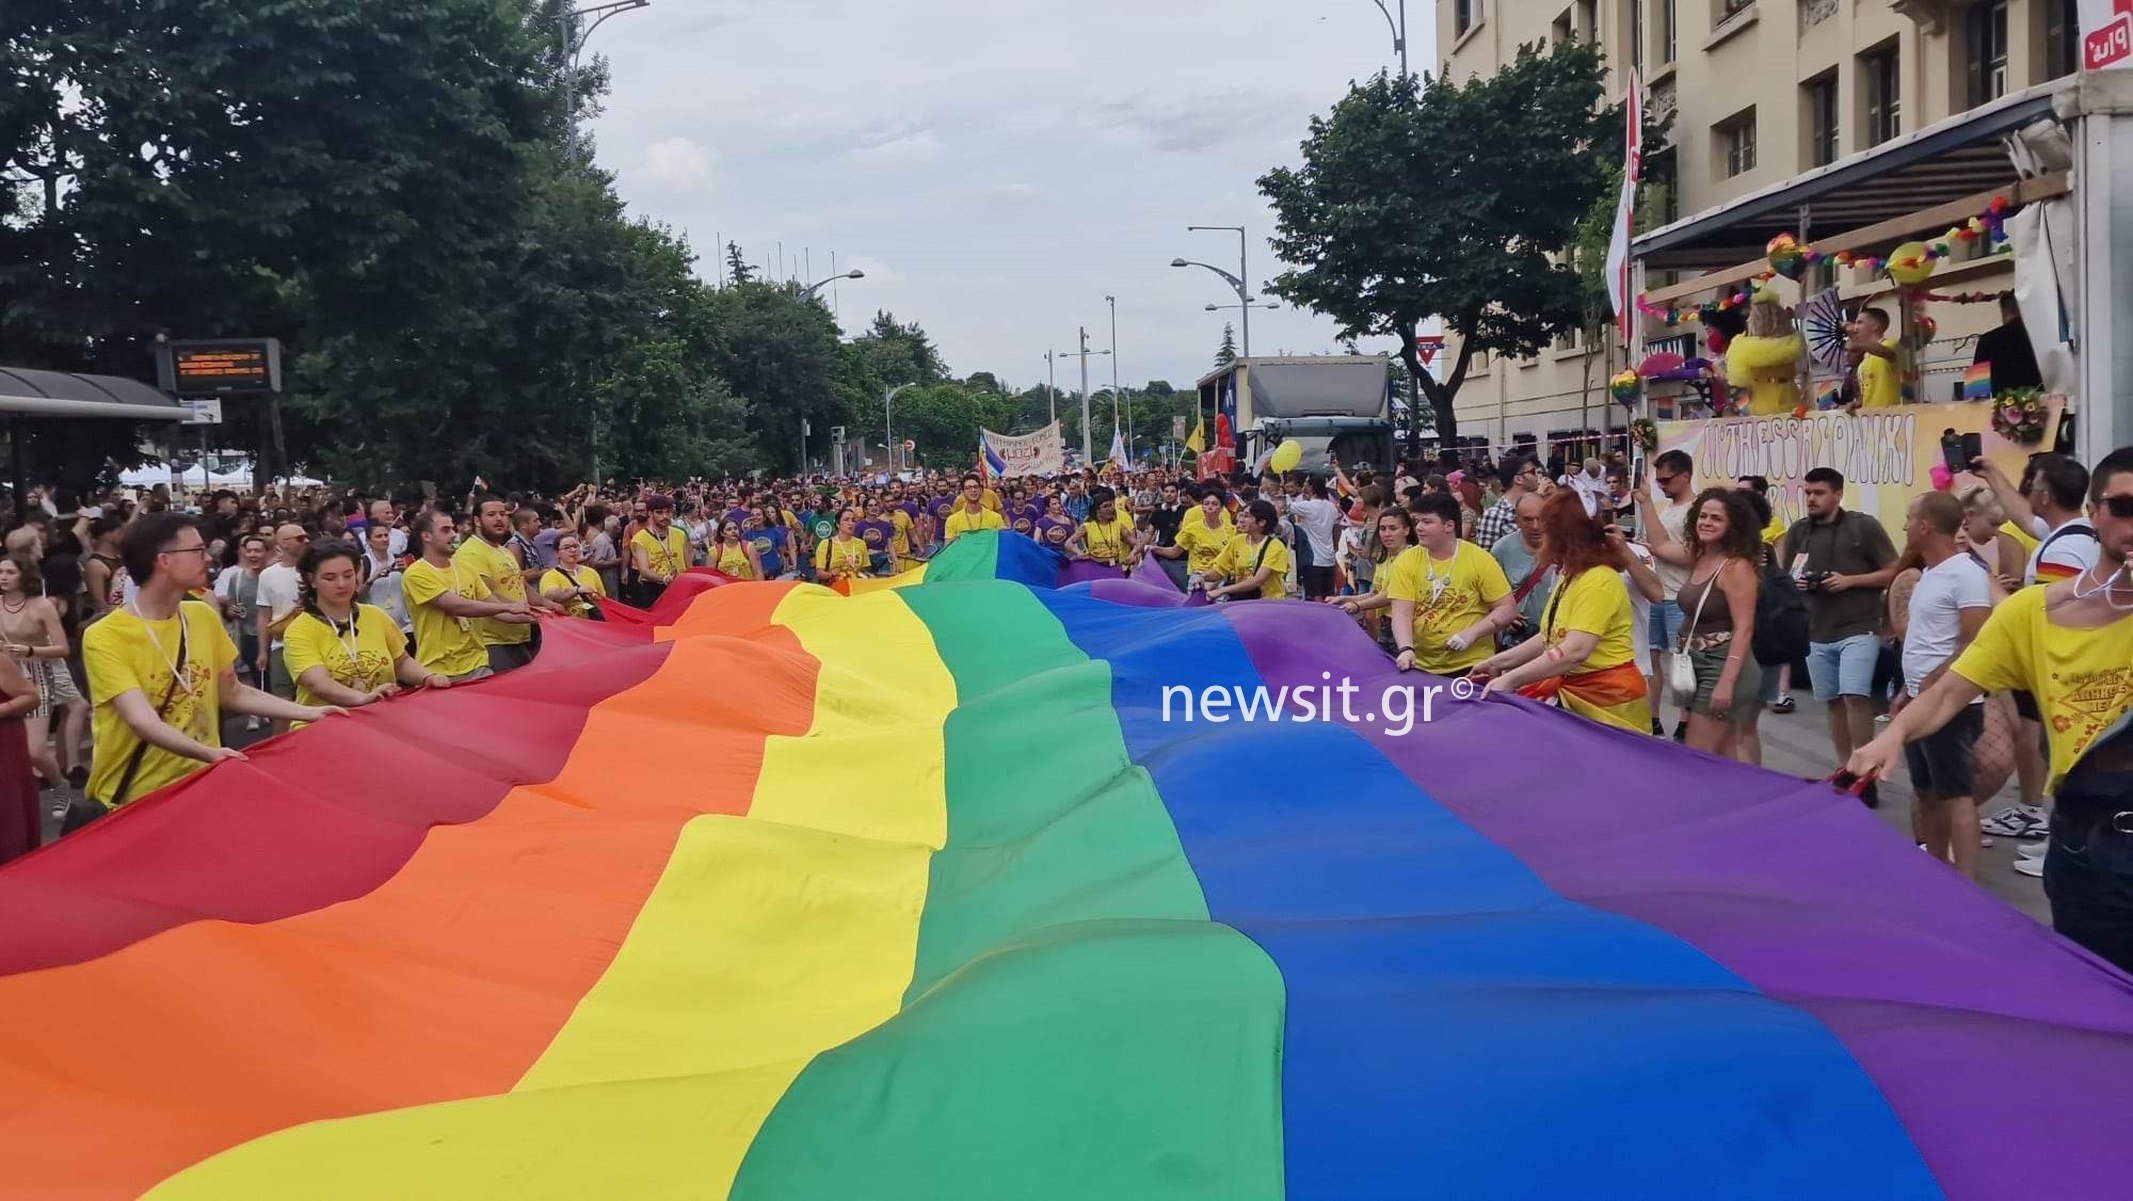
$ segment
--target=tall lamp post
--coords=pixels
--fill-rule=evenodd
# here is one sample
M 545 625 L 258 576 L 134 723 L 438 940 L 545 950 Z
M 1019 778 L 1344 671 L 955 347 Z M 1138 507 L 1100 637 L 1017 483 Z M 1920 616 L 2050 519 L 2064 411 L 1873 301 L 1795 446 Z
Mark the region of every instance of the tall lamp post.
M 891 429 L 891 408 L 894 398 L 902 391 L 915 385 L 910 382 L 896 386 L 886 391 L 884 402 L 885 440 L 889 453 L 889 465 L 892 473 L 896 470 L 895 443 Z
M 1109 307 L 1111 340 L 1112 376 L 1114 407 L 1114 424 L 1123 431 L 1124 445 L 1130 463 L 1131 457 L 1130 406 L 1126 404 L 1120 388 L 1117 349 L 1116 296 L 1106 294 L 1105 298 Z
M 1047 363 L 1049 418 L 1050 422 L 1056 424 L 1057 420 L 1056 403 L 1056 357 L 1054 352 L 1046 351 L 1043 357 Z
M 652 0 L 611 0 L 607 3 L 596 4 L 569 12 L 566 18 L 569 23 L 564 32 L 570 67 L 570 76 L 565 82 L 566 116 L 566 151 L 575 157 L 579 142 L 576 97 L 576 81 L 583 47 L 594 31 L 607 20 L 622 13 L 648 7 Z M 580 23 L 587 17 L 593 18 L 589 26 L 585 26 L 582 33 L 576 32 Z
M 849 271 L 838 274 L 798 290 L 797 297 L 804 300 L 813 296 L 821 289 L 841 280 L 860 280 L 866 278 L 863 270 L 856 268 Z
M 1085 467 L 1092 462 L 1093 450 L 1090 427 L 1091 418 L 1088 379 L 1088 359 L 1092 354 L 1100 356 L 1111 355 L 1111 351 L 1091 351 L 1088 347 L 1088 336 L 1085 326 L 1078 329 L 1079 350 L 1053 352 L 1059 357 L 1076 357 L 1080 358 L 1083 458 Z
M 1393 35 L 1395 49 L 1399 57 L 1401 75 L 1403 79 L 1409 78 L 1405 7 L 1405 0 L 1397 0 L 1398 18 L 1396 24 L 1393 12 L 1388 8 L 1385 0 L 1372 0 L 1385 17 Z
M 1188 226 L 1188 231 L 1218 231 L 1237 232 L 1240 240 L 1239 271 L 1235 274 L 1206 263 L 1177 258 L 1170 264 L 1175 268 L 1197 266 L 1208 270 L 1223 278 L 1237 294 L 1242 308 L 1242 325 L 1243 357 L 1250 358 L 1249 309 L 1260 301 L 1250 295 L 1245 280 L 1249 276 L 1247 256 L 1248 242 L 1244 226 Z

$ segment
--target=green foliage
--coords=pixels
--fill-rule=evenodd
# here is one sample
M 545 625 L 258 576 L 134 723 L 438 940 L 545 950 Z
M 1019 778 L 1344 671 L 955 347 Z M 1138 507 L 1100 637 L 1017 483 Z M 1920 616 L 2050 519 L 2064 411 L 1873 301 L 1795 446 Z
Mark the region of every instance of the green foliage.
M 1457 437 L 1454 401 L 1476 352 L 1525 357 L 1580 323 L 1583 313 L 1576 271 L 1558 260 L 1604 187 L 1607 161 L 1620 155 L 1621 112 L 1603 106 L 1603 69 L 1598 49 L 1573 39 L 1546 49 L 1527 47 L 1493 76 L 1460 82 L 1438 79 L 1422 84 L 1382 75 L 1353 87 L 1327 117 L 1312 119 L 1300 166 L 1276 168 L 1259 181 L 1277 213 L 1276 254 L 1290 266 L 1272 281 L 1273 293 L 1333 317 L 1343 337 L 1396 336 L 1413 387 L 1428 397 L 1441 437 Z M 1460 345 L 1442 385 L 1422 370 L 1414 350 L 1415 331 L 1436 314 Z
M 1238 358 L 1238 354 L 1233 325 L 1225 323 L 1221 342 L 1218 347 L 1214 361 L 1217 367 L 1227 366 Z
M 740 248 L 730 240 L 725 247 L 726 259 L 726 276 L 728 281 L 735 284 L 741 284 L 754 281 L 757 273 L 746 261 Z
M 802 420 L 813 426 L 807 440 L 814 456 L 821 458 L 831 428 L 859 410 L 844 371 L 844 348 L 833 317 L 818 301 L 799 299 L 792 288 L 780 283 L 750 282 L 727 287 L 711 295 L 712 320 L 719 332 L 711 367 L 749 406 L 748 427 L 763 455 L 759 465 L 784 474 L 798 469 Z

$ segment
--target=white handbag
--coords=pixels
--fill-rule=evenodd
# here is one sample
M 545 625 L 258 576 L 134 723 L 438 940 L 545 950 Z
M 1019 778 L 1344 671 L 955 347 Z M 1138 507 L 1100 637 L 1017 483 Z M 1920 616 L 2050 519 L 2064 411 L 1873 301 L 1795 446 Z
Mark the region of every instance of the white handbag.
M 1684 627 L 1668 657 L 1668 684 L 1678 703 L 1685 706 L 1697 693 L 1697 683 L 1693 661 L 1686 648 L 1710 594 L 1715 589 L 1724 565 L 1720 567 L 1707 582 L 1694 615 Z

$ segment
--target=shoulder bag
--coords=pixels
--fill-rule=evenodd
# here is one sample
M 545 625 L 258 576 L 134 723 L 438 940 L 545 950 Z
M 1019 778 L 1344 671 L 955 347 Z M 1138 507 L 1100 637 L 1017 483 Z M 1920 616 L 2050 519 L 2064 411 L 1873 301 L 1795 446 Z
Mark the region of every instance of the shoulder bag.
M 1694 617 L 1683 627 L 1675 648 L 1668 655 L 1668 684 L 1678 701 L 1685 704 L 1698 690 L 1693 660 L 1685 647 L 1692 636 L 1709 595 L 1717 587 L 1725 565 L 1723 560 L 1719 567 L 1705 583 L 1705 589 L 1696 608 Z

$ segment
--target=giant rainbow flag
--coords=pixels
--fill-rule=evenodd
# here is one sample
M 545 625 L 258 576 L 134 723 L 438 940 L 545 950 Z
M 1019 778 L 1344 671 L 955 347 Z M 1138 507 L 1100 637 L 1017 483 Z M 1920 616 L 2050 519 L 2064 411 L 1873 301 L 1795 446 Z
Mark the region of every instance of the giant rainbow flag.
M 1061 586 L 1050 554 L 1015 536 L 969 535 L 915 578 L 849 596 L 794 583 L 692 587 L 641 624 L 552 623 L 536 665 L 482 685 L 406 698 L 270 742 L 0 872 L 0 1196 L 193 1198 L 1864 1198 L 2124 1196 L 2133 1089 L 2133 981 L 1954 877 L 1833 790 L 1595 727 L 1526 701 L 1432 699 L 1432 720 L 1398 736 L 1373 711 L 1394 673 L 1339 613 L 1294 602 L 1198 607 L 1134 579 Z M 1163 689 L 1318 689 L 1347 676 L 1360 690 L 1351 721 L 1164 720 Z

